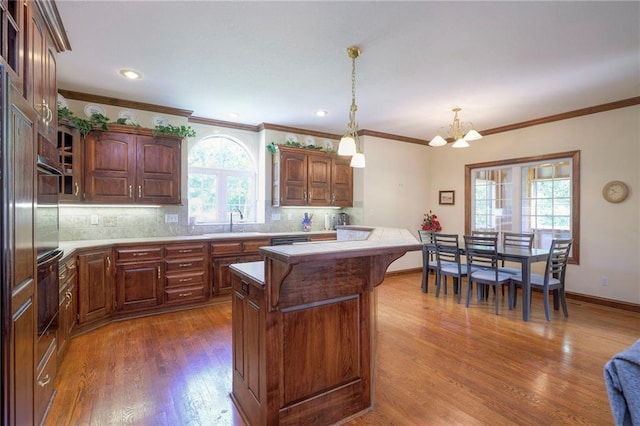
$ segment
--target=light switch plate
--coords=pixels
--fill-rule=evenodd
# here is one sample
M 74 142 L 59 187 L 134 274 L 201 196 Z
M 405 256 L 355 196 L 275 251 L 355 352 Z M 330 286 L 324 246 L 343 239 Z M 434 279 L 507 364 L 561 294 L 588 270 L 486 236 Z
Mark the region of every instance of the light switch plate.
M 272 213 L 271 218 L 272 221 L 279 221 L 281 219 L 281 215 L 278 213 Z
M 165 214 L 165 223 L 177 223 L 179 218 L 179 215 L 177 214 Z

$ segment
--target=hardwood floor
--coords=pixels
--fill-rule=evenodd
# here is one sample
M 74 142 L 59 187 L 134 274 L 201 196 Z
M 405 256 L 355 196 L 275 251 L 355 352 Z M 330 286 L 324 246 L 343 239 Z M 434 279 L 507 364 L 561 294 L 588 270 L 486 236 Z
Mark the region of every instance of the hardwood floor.
M 604 425 L 613 423 L 603 377 L 603 366 L 611 356 L 634 343 L 640 336 L 640 314 L 569 300 L 569 318 L 565 319 L 560 312 L 553 311 L 551 323 L 545 320 L 541 296 L 534 293 L 531 322 L 523 323 L 521 309 L 509 311 L 506 303 L 501 303 L 499 316 L 494 314 L 492 300 L 481 302 L 473 300 L 469 308 L 457 304 L 452 292 L 436 299 L 432 281 L 427 295 L 420 292 L 420 274 L 389 277 L 378 289 L 376 382 L 374 409 L 366 415 L 348 421 L 348 425 L 388 425 L 557 424 Z M 45 425 L 245 425 L 228 395 L 231 389 L 231 304 L 213 306 L 116 323 L 73 339 L 57 379 L 57 393 Z

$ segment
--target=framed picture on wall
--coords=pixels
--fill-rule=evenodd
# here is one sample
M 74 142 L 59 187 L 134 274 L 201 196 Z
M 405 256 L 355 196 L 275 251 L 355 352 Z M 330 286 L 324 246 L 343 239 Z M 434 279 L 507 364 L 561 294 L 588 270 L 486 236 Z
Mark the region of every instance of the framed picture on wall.
M 442 205 L 454 205 L 455 203 L 455 191 L 453 190 L 442 190 L 444 191 L 439 191 L 439 204 Z

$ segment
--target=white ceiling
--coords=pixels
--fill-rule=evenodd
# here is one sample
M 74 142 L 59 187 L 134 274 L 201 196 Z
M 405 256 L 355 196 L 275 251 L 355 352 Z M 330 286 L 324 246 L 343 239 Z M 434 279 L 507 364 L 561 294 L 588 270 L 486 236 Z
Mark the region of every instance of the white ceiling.
M 339 134 L 345 131 L 351 99 L 351 62 L 345 48 L 358 44 L 362 52 L 357 61 L 357 120 L 361 129 L 429 140 L 441 126 L 451 124 L 453 107 L 462 107 L 461 120 L 473 122 L 478 131 L 633 97 L 640 96 L 640 1 L 615 2 L 505 2 L 263 1 L 56 1 L 73 50 L 58 55 L 58 82 L 63 89 L 190 110 L 196 116 L 255 125 L 265 122 Z M 138 69 L 145 77 L 141 81 L 127 81 L 117 73 L 122 68 Z M 330 115 L 319 119 L 313 113 L 322 108 Z M 236 120 L 229 117 L 230 111 L 240 115 Z

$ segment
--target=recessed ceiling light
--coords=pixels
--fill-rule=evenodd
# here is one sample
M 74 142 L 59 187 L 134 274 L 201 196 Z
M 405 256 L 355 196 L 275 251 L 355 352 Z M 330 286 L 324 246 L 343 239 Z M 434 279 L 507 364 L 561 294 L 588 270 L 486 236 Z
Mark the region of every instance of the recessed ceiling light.
M 328 115 L 328 111 L 324 110 L 317 110 L 315 114 L 316 116 L 320 117 L 324 117 Z
M 119 71 L 121 75 L 129 79 L 135 80 L 143 78 L 141 74 L 135 71 L 128 69 L 123 69 Z

